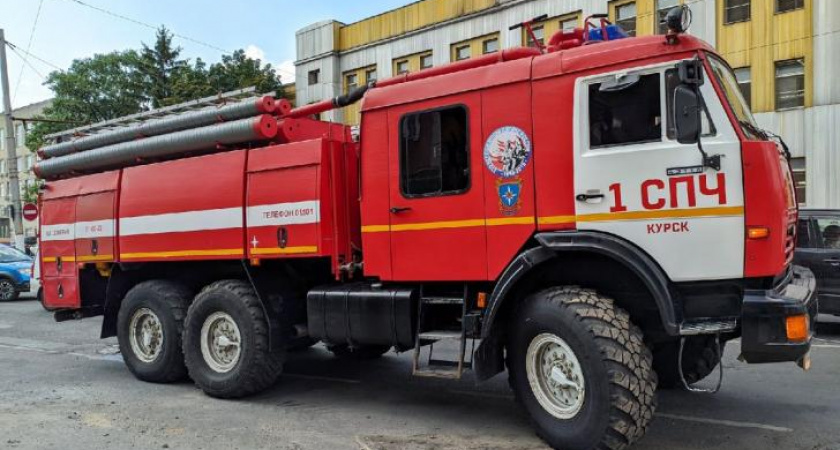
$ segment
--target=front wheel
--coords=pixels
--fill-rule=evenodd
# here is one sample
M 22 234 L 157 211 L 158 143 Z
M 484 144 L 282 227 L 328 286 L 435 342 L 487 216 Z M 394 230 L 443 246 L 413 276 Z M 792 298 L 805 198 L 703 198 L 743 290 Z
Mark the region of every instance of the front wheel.
M 190 376 L 207 395 L 220 398 L 238 398 L 257 393 L 271 386 L 281 373 L 284 353 L 270 351 L 268 324 L 260 301 L 251 285 L 243 281 L 227 280 L 210 284 L 197 295 L 189 310 L 185 326 L 183 349 Z
M 11 279 L 5 278 L 0 278 L 0 301 L 14 301 L 19 297 L 19 293 L 14 283 Z
M 622 449 L 641 438 L 652 419 L 656 404 L 656 375 L 652 368 L 652 355 L 644 344 L 641 331 L 631 323 L 627 313 L 614 305 L 613 301 L 590 290 L 568 287 L 548 289 L 533 295 L 525 300 L 510 323 L 507 361 L 511 385 L 519 401 L 529 413 L 538 435 L 554 448 L 567 450 Z

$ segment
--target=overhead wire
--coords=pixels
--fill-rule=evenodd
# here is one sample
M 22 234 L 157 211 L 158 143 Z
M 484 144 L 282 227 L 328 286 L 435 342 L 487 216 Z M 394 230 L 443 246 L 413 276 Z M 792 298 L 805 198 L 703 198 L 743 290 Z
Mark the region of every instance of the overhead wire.
M 9 45 L 10 50 L 14 53 L 21 59 L 23 63 L 23 67 L 28 67 L 40 77 L 46 81 L 46 77 L 31 64 L 15 47 Z
M 81 5 L 107 15 L 144 27 L 157 30 L 160 27 L 124 15 L 98 6 L 87 3 L 82 0 L 66 0 Z M 177 37 L 183 40 L 191 42 L 220 52 L 224 54 L 230 54 L 231 52 L 212 44 L 172 31 L 173 36 Z M 287 70 L 282 69 L 278 66 L 274 69 L 291 76 L 296 77 L 296 74 Z
M 42 63 L 50 67 L 59 71 L 65 71 L 62 68 L 30 52 L 24 50 L 18 46 L 7 40 L 6 43 L 11 49 L 16 50 L 22 52 L 29 57 Z
M 31 48 L 35 33 L 37 25 L 41 12 L 44 0 L 40 0 L 38 6 L 34 20 L 31 28 L 28 42 L 26 50 L 27 54 Z M 27 58 L 25 55 L 23 59 L 24 63 L 21 67 L 15 87 L 11 97 L 13 103 L 16 96 L 17 92 L 18 93 L 23 76 L 24 70 L 27 65 Z M 37 70 L 34 72 L 38 73 Z

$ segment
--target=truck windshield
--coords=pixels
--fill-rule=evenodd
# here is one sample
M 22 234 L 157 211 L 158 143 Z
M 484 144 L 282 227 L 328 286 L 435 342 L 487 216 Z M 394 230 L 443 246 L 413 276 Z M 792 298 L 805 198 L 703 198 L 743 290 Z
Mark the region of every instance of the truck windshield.
M 711 55 L 709 59 L 713 71 L 732 110 L 745 134 L 751 139 L 760 139 L 765 140 L 767 138 L 758 126 L 740 89 L 733 73 L 727 64 L 715 56 Z

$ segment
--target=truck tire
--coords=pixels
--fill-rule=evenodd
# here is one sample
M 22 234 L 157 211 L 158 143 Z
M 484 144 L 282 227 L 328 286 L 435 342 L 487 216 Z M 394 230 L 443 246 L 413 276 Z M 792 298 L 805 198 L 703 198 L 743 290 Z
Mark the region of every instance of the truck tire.
M 391 350 L 391 346 L 379 345 L 364 345 L 353 347 L 351 347 L 345 344 L 329 346 L 326 348 L 337 357 L 340 358 L 356 360 L 371 360 L 379 358 L 389 351 Z
M 269 330 L 264 311 L 253 288 L 249 283 L 238 280 L 226 280 L 216 282 L 204 288 L 196 297 L 187 314 L 183 345 L 187 368 L 190 376 L 199 388 L 212 397 L 223 398 L 240 398 L 257 393 L 273 385 L 282 370 L 284 353 L 269 351 Z
M 152 280 L 137 284 L 126 295 L 119 309 L 117 321 L 119 347 L 126 365 L 135 377 L 144 381 L 159 383 L 169 383 L 185 378 L 186 372 L 181 342 L 184 322 L 191 294 L 187 288 L 175 282 L 164 280 Z
M 693 336 L 686 339 L 682 363 L 684 376 L 687 383 L 692 384 L 699 382 L 711 374 L 721 361 L 717 351 L 714 336 Z M 660 389 L 674 389 L 683 387 L 677 368 L 678 364 L 679 340 L 654 346 L 653 357 L 654 368 L 658 376 Z M 721 342 L 721 355 L 726 342 Z
M 629 314 L 614 305 L 612 300 L 589 290 L 573 287 L 559 287 L 545 290 L 532 295 L 522 303 L 509 324 L 507 348 L 509 381 L 519 402 L 529 414 L 538 435 L 555 449 L 574 450 L 607 449 L 614 450 L 626 448 L 643 436 L 652 419 L 656 405 L 656 375 L 652 368 L 652 355 L 643 342 L 642 331 L 630 322 Z

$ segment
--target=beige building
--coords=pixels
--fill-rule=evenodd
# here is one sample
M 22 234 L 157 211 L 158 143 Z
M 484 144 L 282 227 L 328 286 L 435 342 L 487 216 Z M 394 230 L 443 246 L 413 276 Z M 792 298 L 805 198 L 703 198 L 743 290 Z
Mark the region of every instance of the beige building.
M 27 199 L 27 189 L 36 182 L 32 169 L 36 161 L 36 153 L 25 146 L 25 133 L 32 124 L 26 120 L 36 117 L 52 102 L 48 100 L 32 104 L 13 110 L 13 122 L 16 147 L 18 172 L 22 199 Z M 7 242 L 11 240 L 13 226 L 11 216 L 11 196 L 9 174 L 8 150 L 6 146 L 6 138 L 9 132 L 5 127 L 5 122 L 0 120 L 0 242 Z M 29 221 L 23 220 L 24 237 L 35 237 L 37 233 L 37 221 Z

